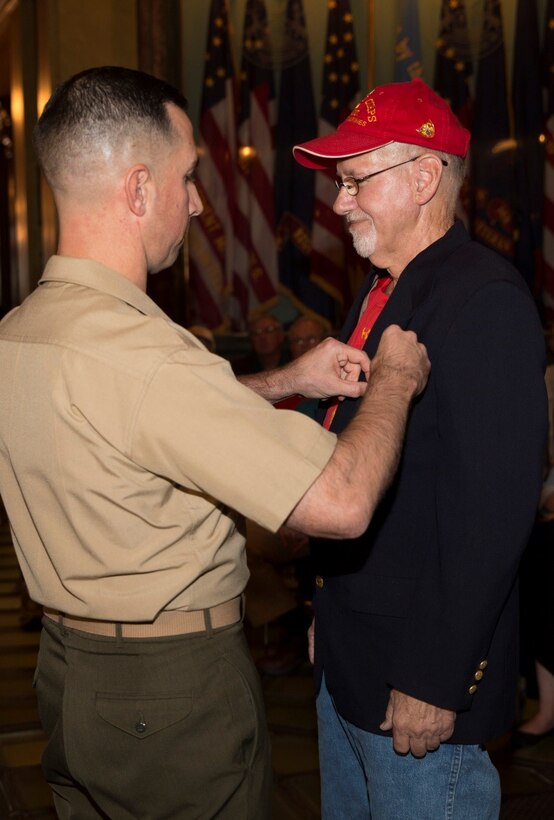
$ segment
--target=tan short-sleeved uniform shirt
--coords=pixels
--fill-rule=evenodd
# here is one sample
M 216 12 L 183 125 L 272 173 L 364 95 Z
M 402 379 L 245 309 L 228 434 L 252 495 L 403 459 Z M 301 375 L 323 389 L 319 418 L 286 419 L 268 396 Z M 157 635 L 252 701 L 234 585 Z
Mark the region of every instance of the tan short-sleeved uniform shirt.
M 0 491 L 10 517 L 15 546 L 31 596 L 40 603 L 75 616 L 124 621 L 150 620 L 162 609 L 199 609 L 220 603 L 242 593 L 247 579 L 243 536 L 237 528 L 237 512 L 275 532 L 320 473 L 335 448 L 336 438 L 304 415 L 276 409 L 236 381 L 228 362 L 208 352 L 190 333 L 175 324 L 137 287 L 120 275 L 90 260 L 54 257 L 48 263 L 38 288 L 0 323 Z

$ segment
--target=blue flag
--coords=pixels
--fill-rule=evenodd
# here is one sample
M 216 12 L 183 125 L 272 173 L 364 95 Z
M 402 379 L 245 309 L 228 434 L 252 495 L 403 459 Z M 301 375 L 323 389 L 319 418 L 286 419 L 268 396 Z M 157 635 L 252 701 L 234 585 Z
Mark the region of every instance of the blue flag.
M 409 81 L 417 77 L 423 77 L 423 65 L 421 51 L 419 25 L 419 0 L 397 0 L 396 10 L 397 18 L 395 45 L 395 61 L 394 82 Z
M 471 150 L 471 180 L 472 184 L 471 225 L 473 237 L 513 261 L 514 256 L 514 142 L 511 138 L 508 108 L 503 27 L 500 0 L 484 0 L 482 33 L 479 46 Z
M 466 128 L 471 129 L 471 99 L 469 80 L 473 73 L 467 19 L 464 0 L 457 0 L 456 4 L 448 0 L 442 1 L 440 25 L 436 45 L 434 87 L 438 94 L 447 100 L 454 113 Z

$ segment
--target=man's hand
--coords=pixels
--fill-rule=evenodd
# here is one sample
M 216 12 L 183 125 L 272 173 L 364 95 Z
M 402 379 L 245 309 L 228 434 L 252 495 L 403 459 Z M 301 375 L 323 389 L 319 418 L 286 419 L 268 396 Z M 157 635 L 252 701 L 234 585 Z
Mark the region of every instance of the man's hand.
M 326 398 L 338 396 L 341 400 L 346 397 L 359 398 L 366 390 L 366 382 L 359 381 L 360 373 L 364 373 L 367 381 L 370 368 L 369 359 L 365 352 L 349 346 L 329 337 L 288 365 L 294 391 L 308 398 Z
M 372 377 L 388 369 L 402 375 L 408 383 L 412 380 L 415 391 L 413 395 L 419 395 L 426 385 L 431 365 L 424 345 L 418 341 L 415 333 L 411 331 L 403 331 L 398 325 L 389 325 L 383 333 L 377 351 L 371 362 Z
M 453 734 L 456 715 L 455 712 L 437 707 L 393 689 L 390 696 L 385 719 L 380 726 L 381 730 L 388 731 L 392 729 L 393 737 L 393 746 L 396 752 L 403 754 L 411 752 L 414 757 L 424 757 L 427 752 L 437 749 L 441 743 L 447 741 Z
M 367 385 L 365 381 L 359 381 L 360 373 L 364 373 L 367 381 L 370 367 L 369 359 L 365 352 L 351 347 L 329 337 L 294 361 L 274 370 L 253 374 L 239 376 L 237 380 L 267 400 L 274 403 L 292 395 L 299 394 L 307 398 L 320 398 L 340 397 L 358 398 L 365 393 Z

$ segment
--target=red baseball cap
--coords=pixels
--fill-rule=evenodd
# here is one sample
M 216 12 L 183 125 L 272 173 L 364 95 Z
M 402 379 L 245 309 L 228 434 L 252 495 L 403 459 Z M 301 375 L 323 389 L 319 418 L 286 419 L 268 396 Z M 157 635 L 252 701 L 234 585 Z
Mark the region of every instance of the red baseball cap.
M 386 84 L 377 87 L 361 101 L 333 133 L 309 141 L 293 147 L 293 155 L 301 165 L 315 169 L 325 169 L 340 159 L 369 152 L 393 142 L 413 144 L 462 157 L 466 157 L 471 133 L 462 127 L 445 100 L 438 95 L 421 79 L 417 78 L 410 81 Z

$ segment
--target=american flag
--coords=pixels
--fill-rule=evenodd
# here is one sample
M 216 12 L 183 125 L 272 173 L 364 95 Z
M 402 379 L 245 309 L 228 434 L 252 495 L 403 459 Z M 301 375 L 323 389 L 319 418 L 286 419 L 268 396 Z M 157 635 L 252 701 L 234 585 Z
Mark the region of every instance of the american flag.
M 197 174 L 197 186 L 204 205 L 204 213 L 191 221 L 190 236 L 191 290 L 194 302 L 192 313 L 194 318 L 213 329 L 226 327 L 240 311 L 232 293 L 235 201 L 236 126 L 235 122 L 236 92 L 230 40 L 227 0 L 212 0 L 210 9 L 199 127 L 199 151 L 200 161 Z
M 248 0 L 245 12 L 239 94 L 236 234 L 233 291 L 240 305 L 242 319 L 247 320 L 252 311 L 275 299 L 278 285 L 278 271 L 273 186 L 274 156 L 274 130 L 276 114 L 271 45 L 269 36 L 267 14 L 264 0 Z
M 339 304 L 338 319 L 350 306 L 352 295 L 357 289 L 363 276 L 360 261 L 352 250 L 352 241 L 346 230 L 342 219 L 333 212 L 332 208 L 337 192 L 334 182 L 334 174 L 321 171 L 316 174 L 314 217 L 312 231 L 311 278 Z M 359 72 L 354 35 L 352 15 L 349 0 L 329 0 L 323 68 L 322 97 L 319 119 L 319 137 L 332 132 L 348 115 L 354 106 L 360 89 Z

